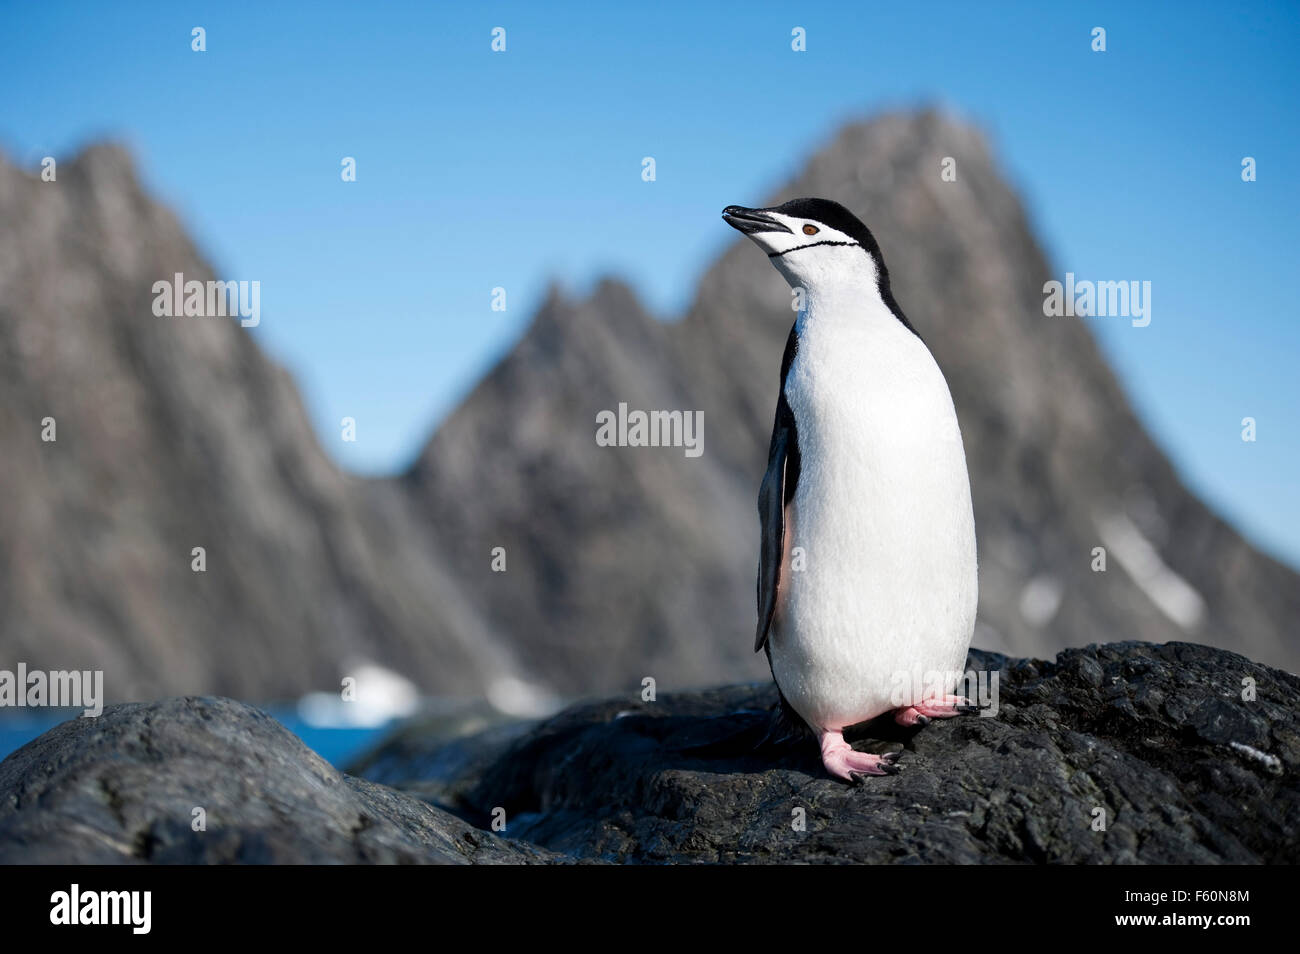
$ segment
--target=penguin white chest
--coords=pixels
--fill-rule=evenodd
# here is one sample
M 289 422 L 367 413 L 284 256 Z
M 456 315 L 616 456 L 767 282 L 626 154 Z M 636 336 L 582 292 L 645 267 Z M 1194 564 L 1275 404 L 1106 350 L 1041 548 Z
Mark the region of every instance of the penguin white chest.
M 950 691 L 964 665 L 974 625 L 977 595 L 974 523 L 965 457 L 953 404 L 945 380 L 925 345 L 891 315 L 889 321 L 811 322 L 802 330 L 784 390 L 795 420 L 801 462 L 795 494 L 786 510 L 787 552 L 771 636 L 772 667 L 778 685 L 796 711 L 814 728 L 838 729 L 921 700 L 913 690 L 918 684 L 932 690 L 935 673 L 952 674 L 939 691 Z

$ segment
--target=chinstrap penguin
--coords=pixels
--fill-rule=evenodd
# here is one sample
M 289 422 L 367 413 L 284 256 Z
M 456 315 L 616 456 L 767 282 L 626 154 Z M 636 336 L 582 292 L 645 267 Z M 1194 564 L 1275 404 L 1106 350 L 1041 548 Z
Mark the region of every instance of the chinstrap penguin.
M 956 715 L 968 700 L 951 694 L 964 668 L 976 616 L 977 580 L 975 531 L 966 460 L 952 398 L 940 368 L 893 298 L 880 248 L 869 230 L 845 207 L 829 200 L 805 198 L 762 210 L 729 205 L 722 217 L 761 248 L 803 301 L 786 344 L 768 464 L 759 492 L 761 540 L 755 651 L 765 648 L 784 712 L 791 709 L 818 737 L 823 764 L 832 775 L 851 781 L 897 771 L 896 752 L 882 756 L 853 750 L 842 730 L 890 711 L 901 725 L 924 725 L 930 718 Z

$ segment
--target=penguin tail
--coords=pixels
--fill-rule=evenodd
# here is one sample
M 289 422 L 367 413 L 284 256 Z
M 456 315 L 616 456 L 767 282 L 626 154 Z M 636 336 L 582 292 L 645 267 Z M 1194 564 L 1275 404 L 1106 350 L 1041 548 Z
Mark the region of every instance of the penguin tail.
M 813 736 L 812 730 L 793 708 L 778 687 L 778 704 L 772 708 L 767 733 L 755 744 L 755 749 L 782 747 L 795 743 L 805 741 Z

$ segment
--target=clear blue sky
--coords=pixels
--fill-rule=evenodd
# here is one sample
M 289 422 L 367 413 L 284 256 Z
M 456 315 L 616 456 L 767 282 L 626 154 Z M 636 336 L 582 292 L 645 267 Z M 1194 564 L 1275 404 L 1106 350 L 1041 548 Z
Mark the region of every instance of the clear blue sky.
M 606 271 L 626 276 L 659 314 L 676 314 L 707 264 L 734 236 L 717 218 L 722 204 L 759 200 L 845 121 L 896 106 L 939 103 L 987 128 L 1060 273 L 1153 281 L 1153 324 L 1094 322 L 1139 411 L 1191 484 L 1266 548 L 1300 565 L 1300 373 L 1295 291 L 1300 155 L 1300 15 L 1295 4 L 1099 3 L 616 4 L 180 3 L 54 4 L 0 6 L 0 148 L 27 166 L 108 135 L 133 146 L 149 187 L 174 206 L 224 277 L 261 280 L 263 320 L 255 336 L 298 376 L 323 443 L 345 466 L 367 473 L 395 472 L 409 462 L 436 423 L 519 334 L 552 278 L 580 292 Z M 358 443 L 340 442 L 338 420 L 358 419 Z M 358 182 L 340 181 L 341 157 L 357 157 Z M 1258 419 L 1258 442 L 1240 441 L 1240 418 Z M 1240 159 L 1257 157 L 1259 181 L 1241 182 Z M 1108 29 L 1108 53 L 1090 51 L 1092 27 Z M 492 287 L 508 289 L 508 312 L 489 310 Z M 808 52 L 790 52 L 791 27 L 806 28 Z M 191 27 L 207 29 L 207 53 L 191 52 Z M 490 52 L 490 30 L 507 28 L 507 52 Z M 640 159 L 656 156 L 658 181 L 641 181 Z

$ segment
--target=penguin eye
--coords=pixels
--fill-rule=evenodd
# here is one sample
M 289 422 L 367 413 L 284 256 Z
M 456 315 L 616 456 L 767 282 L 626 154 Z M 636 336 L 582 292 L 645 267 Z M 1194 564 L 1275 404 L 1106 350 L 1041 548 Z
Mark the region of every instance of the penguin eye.
M 803 233 L 810 236 L 818 233 L 819 231 L 818 227 L 810 224 L 805 224 L 802 228 Z

